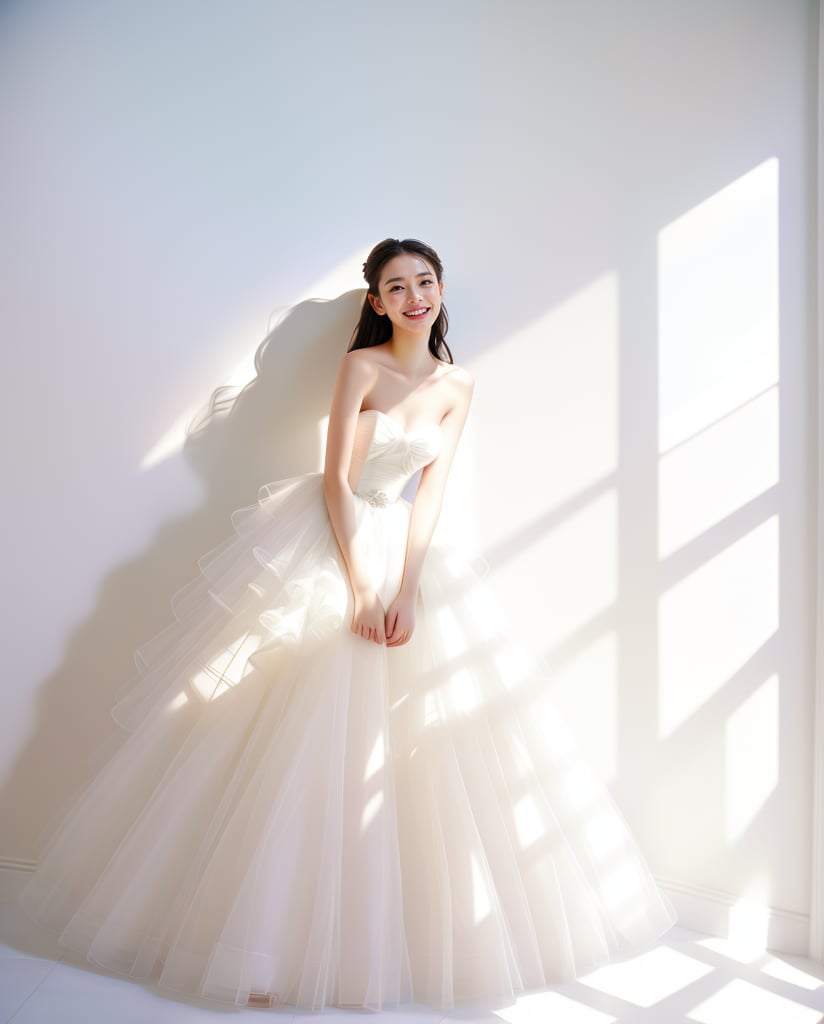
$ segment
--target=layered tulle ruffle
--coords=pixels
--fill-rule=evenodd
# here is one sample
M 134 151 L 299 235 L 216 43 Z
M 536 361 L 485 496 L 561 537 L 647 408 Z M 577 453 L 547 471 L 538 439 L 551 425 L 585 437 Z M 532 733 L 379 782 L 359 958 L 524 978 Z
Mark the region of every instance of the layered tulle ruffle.
M 539 669 L 512 643 L 486 586 L 468 561 L 433 544 L 422 575 L 416 630 L 407 646 L 388 650 L 351 634 L 351 598 L 317 473 L 261 487 L 258 504 L 232 513 L 233 535 L 199 560 L 200 575 L 173 596 L 174 623 L 136 651 L 137 676 L 121 689 L 112 713 L 129 735 L 54 831 L 20 900 L 66 944 L 107 969 L 154 981 L 170 990 L 237 1004 L 274 1002 L 316 1009 L 328 1004 L 379 1007 L 414 1000 L 444 1007 L 488 997 L 507 997 L 584 971 L 667 930 L 673 919 L 609 794 L 585 766 L 546 695 Z M 379 508 L 357 498 L 358 530 L 368 540 L 369 568 L 384 604 L 398 591 L 410 508 L 403 500 Z

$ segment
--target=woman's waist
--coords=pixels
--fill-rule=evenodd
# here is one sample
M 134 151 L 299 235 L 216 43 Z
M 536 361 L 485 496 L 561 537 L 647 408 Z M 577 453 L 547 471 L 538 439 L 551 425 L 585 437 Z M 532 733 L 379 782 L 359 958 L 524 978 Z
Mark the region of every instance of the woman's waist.
M 402 493 L 408 481 L 408 477 L 400 479 L 395 478 L 389 479 L 364 473 L 354 491 L 355 495 L 375 508 L 386 508 L 397 503 L 402 500 Z

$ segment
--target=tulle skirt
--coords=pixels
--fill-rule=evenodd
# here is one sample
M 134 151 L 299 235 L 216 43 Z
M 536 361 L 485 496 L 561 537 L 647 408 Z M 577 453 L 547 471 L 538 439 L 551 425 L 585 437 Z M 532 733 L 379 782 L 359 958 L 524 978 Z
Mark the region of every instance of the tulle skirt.
M 325 506 L 320 473 L 262 486 L 258 503 L 232 513 L 233 534 L 199 560 L 200 574 L 173 596 L 174 623 L 136 651 L 137 674 L 119 692 L 111 714 L 126 732 L 116 751 L 54 825 L 19 902 L 69 947 L 105 969 L 156 982 L 162 989 L 237 1005 L 356 1006 L 375 1009 L 411 1001 L 444 1007 L 516 994 L 585 973 L 619 952 L 636 949 L 664 933 L 675 920 L 611 796 L 585 763 L 547 695 L 539 666 L 512 642 L 486 583 L 467 558 L 433 543 L 422 573 L 415 630 L 410 644 L 391 650 L 351 634 L 351 593 Z M 402 500 L 380 509 L 356 497 L 358 530 L 378 592 L 386 606 L 398 591 L 403 565 L 410 505 Z

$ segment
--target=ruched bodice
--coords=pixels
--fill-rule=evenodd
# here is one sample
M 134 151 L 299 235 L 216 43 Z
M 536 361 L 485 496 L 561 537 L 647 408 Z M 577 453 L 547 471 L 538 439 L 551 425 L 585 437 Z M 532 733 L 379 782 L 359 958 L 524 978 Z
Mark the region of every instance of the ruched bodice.
M 355 493 L 374 506 L 382 507 L 395 502 L 414 473 L 432 461 L 439 453 L 442 442 L 442 433 L 439 424 L 431 424 L 406 433 L 394 419 L 379 410 L 362 410 L 360 417 L 374 417 L 374 431 L 358 485 Z

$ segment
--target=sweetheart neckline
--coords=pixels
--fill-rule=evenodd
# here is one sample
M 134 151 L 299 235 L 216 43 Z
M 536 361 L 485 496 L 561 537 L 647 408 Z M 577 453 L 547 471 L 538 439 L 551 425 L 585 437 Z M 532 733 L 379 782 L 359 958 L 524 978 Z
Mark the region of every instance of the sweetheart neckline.
M 358 415 L 371 412 L 382 417 L 393 425 L 402 436 L 407 437 L 427 432 L 433 429 L 441 430 L 442 429 L 439 423 L 434 423 L 411 430 L 407 431 L 393 417 L 379 409 L 361 409 Z

